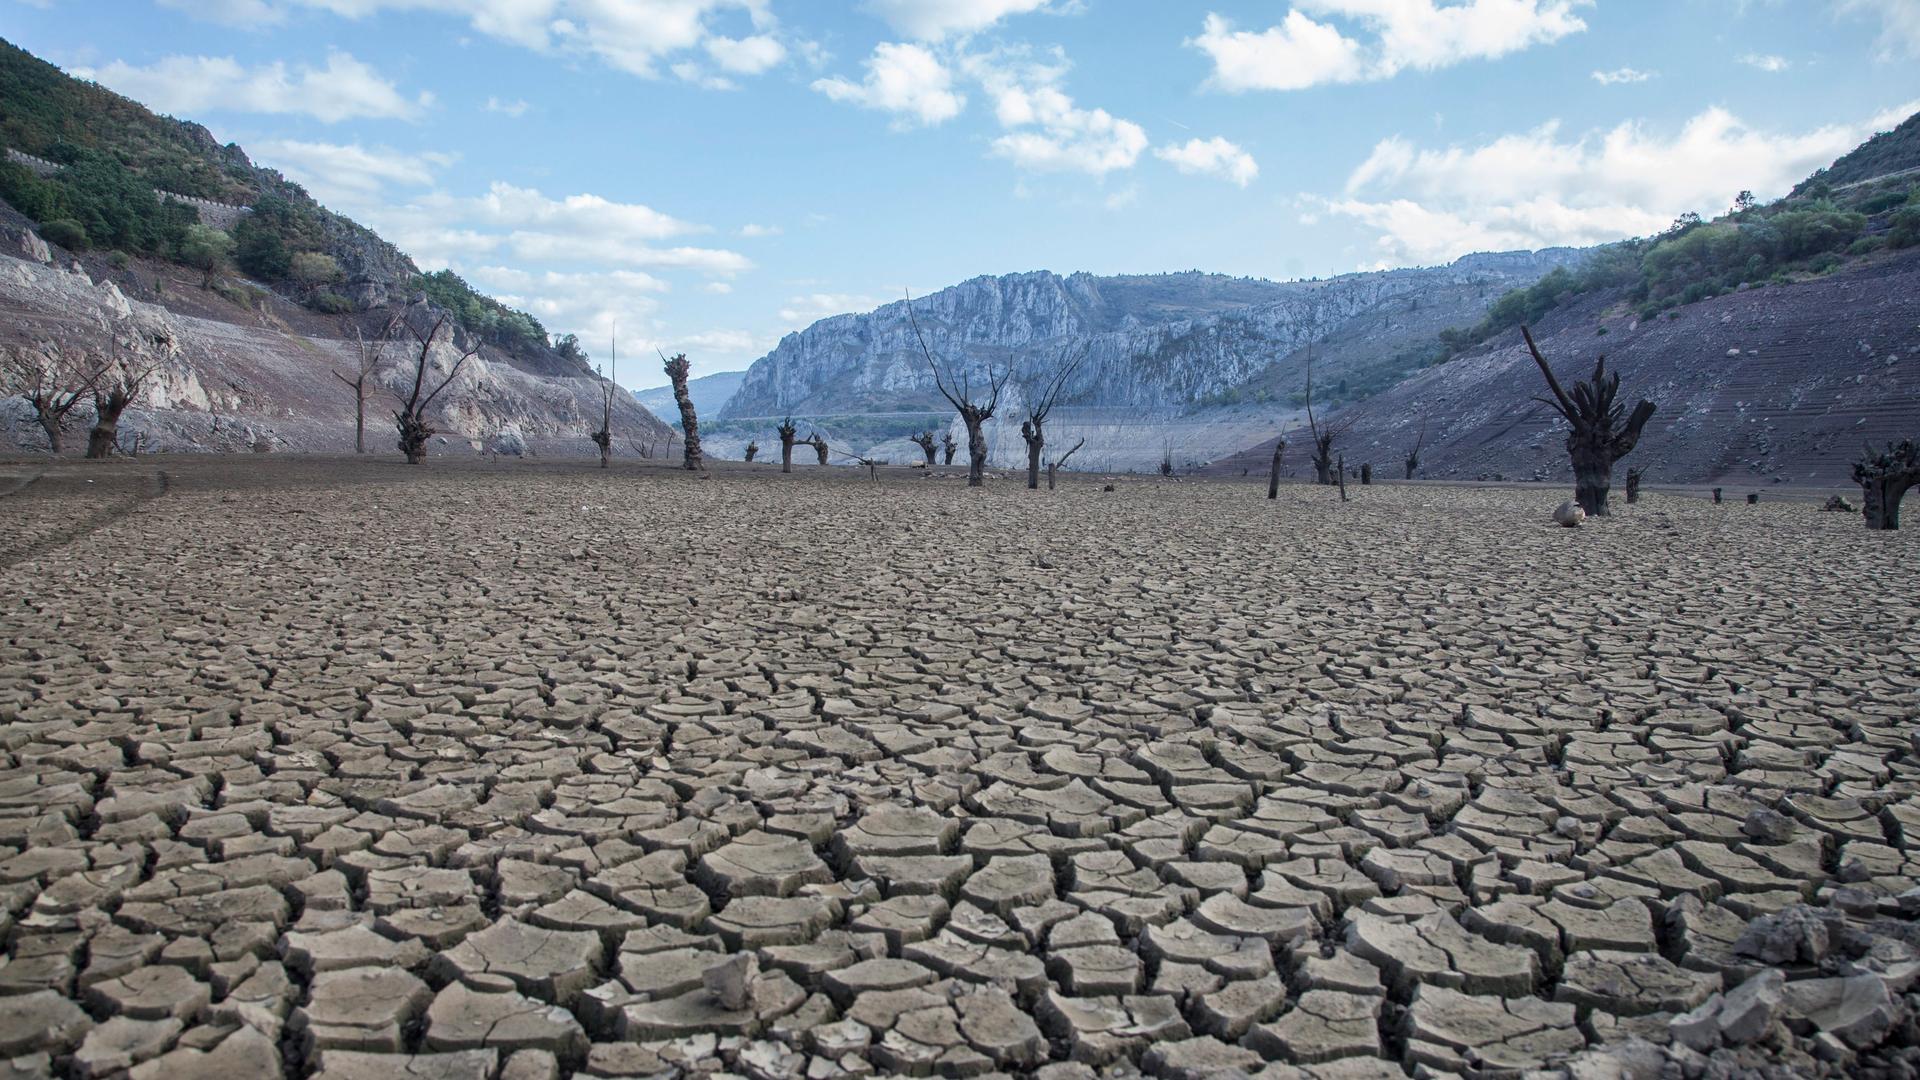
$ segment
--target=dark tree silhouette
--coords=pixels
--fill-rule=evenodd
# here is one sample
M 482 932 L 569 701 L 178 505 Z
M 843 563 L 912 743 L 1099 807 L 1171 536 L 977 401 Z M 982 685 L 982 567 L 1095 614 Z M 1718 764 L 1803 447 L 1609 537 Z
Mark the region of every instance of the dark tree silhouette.
M 790 416 L 782 420 L 777 430 L 781 445 L 782 467 L 782 473 L 791 473 L 792 456 L 797 434 L 797 429 Z
M 1405 458 L 1405 479 L 1410 480 L 1414 479 L 1419 465 L 1420 455 L 1424 445 L 1427 429 L 1427 420 L 1423 417 L 1422 422 L 1416 442 Z
M 49 342 L 34 348 L 9 349 L 4 355 L 4 368 L 0 368 L 0 389 L 27 399 L 39 424 L 47 436 L 50 451 L 57 455 L 61 450 L 68 416 L 84 396 L 91 393 L 105 372 L 105 367 L 83 349 L 58 347 Z
M 968 487 L 984 486 L 984 471 L 989 446 L 983 432 L 984 424 L 994 416 L 1000 396 L 1011 375 L 1011 365 L 988 365 L 985 386 L 976 391 L 967 364 L 951 365 L 935 355 L 928 345 L 915 317 L 911 295 L 907 299 L 907 309 L 916 339 L 942 396 L 956 409 L 967 431 L 970 458 Z M 978 400 L 983 393 L 986 401 Z
M 436 430 L 428 420 L 428 410 L 434 400 L 452 383 L 469 359 L 478 354 L 480 346 L 477 342 L 470 348 L 458 346 L 462 353 L 438 384 L 427 390 L 432 349 L 442 330 L 447 330 L 449 341 L 454 341 L 457 328 L 452 323 L 452 313 L 443 310 L 436 315 L 431 308 L 421 305 L 418 316 L 410 312 L 400 320 L 418 346 L 410 392 L 393 414 L 398 434 L 398 446 L 409 464 L 418 464 L 425 458 L 427 443 Z M 427 315 L 433 315 L 431 323 L 426 322 Z
M 1271 460 L 1268 492 L 1267 496 L 1270 500 L 1277 499 L 1277 495 L 1282 471 L 1283 456 L 1287 446 L 1286 435 L 1288 430 L 1284 429 L 1276 440 Z
M 930 467 L 936 463 L 936 445 L 933 431 L 929 430 L 910 436 L 911 441 L 920 446 L 924 454 L 926 465 Z
M 1637 503 L 1641 484 L 1643 479 L 1643 469 L 1630 467 L 1626 475 L 1625 485 L 1626 501 L 1630 504 Z
M 757 441 L 750 441 L 745 448 L 744 455 L 745 461 L 749 463 L 753 462 L 759 451 Z
M 809 438 L 801 441 L 812 446 L 816 453 L 818 465 L 823 466 L 828 464 L 830 451 L 828 441 L 818 433 L 810 432 Z
M 86 458 L 99 459 L 111 456 L 117 448 L 119 421 L 124 412 L 139 395 L 149 377 L 160 367 L 173 344 L 164 332 L 142 340 L 140 330 L 130 330 L 130 339 L 123 346 L 117 335 L 113 340 L 113 357 L 94 384 L 92 393 L 95 409 L 95 421 L 89 433 Z
M 362 324 L 356 319 L 350 316 L 343 319 L 346 335 L 354 344 L 356 365 L 352 379 L 337 370 L 332 373 L 354 391 L 356 413 L 355 454 L 365 454 L 365 413 L 367 396 L 378 384 L 379 374 L 385 362 L 387 348 L 394 338 L 402 316 L 396 315 L 387 320 L 375 338 L 369 339 Z
M 1353 426 L 1353 417 L 1335 421 L 1319 422 L 1314 415 L 1312 401 L 1312 351 L 1309 343 L 1306 366 L 1305 407 L 1312 437 L 1311 459 L 1316 471 L 1316 483 L 1323 485 L 1335 484 L 1335 460 L 1334 443 Z
M 1607 373 L 1602 356 L 1598 358 L 1592 379 L 1576 382 L 1571 394 L 1564 390 L 1535 344 L 1528 327 L 1520 327 L 1528 348 L 1554 395 L 1554 399 L 1535 398 L 1557 410 L 1570 426 L 1566 442 L 1575 475 L 1575 500 L 1590 517 L 1606 515 L 1613 464 L 1633 450 L 1647 422 L 1655 412 L 1655 404 L 1642 399 L 1629 415 L 1616 401 L 1620 381 L 1618 373 Z
M 609 468 L 612 451 L 612 437 L 611 424 L 615 394 L 617 390 L 617 337 L 610 342 L 610 372 L 601 388 L 602 420 L 600 428 L 589 436 L 599 449 L 601 468 Z
M 1085 444 L 1085 438 L 1081 437 L 1067 453 L 1047 464 L 1047 482 L 1049 490 L 1054 490 L 1056 485 L 1056 478 L 1058 470 L 1064 466 L 1067 460 Z
M 1908 489 L 1920 483 L 1920 445 L 1910 438 L 1897 444 L 1889 443 L 1884 451 L 1875 452 L 1869 445 L 1852 467 L 1852 477 L 1863 489 L 1863 512 L 1867 528 L 1874 530 L 1898 530 L 1900 503 Z
M 665 372 L 671 380 L 675 398 L 682 420 L 684 467 L 690 471 L 701 469 L 703 462 L 695 408 L 688 389 L 689 362 L 685 354 L 677 354 L 669 360 L 662 354 Z
M 1062 398 L 1068 381 L 1089 355 L 1087 348 L 1083 347 L 1058 357 L 1050 366 L 1030 366 L 1022 375 L 1018 383 L 1026 414 L 1021 426 L 1021 433 L 1026 445 L 1028 457 L 1027 486 L 1030 490 L 1038 490 L 1042 454 L 1045 444 L 1044 424 L 1049 415 Z
M 950 431 L 942 433 L 943 465 L 951 466 L 957 451 L 957 443 Z

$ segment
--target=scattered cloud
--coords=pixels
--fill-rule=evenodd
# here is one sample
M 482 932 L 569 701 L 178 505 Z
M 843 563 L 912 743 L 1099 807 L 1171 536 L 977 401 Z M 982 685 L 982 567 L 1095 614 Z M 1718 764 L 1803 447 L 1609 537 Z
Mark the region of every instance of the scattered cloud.
M 703 292 L 715 295 L 730 295 L 733 291 L 733 287 L 730 283 L 722 281 L 712 281 L 704 284 L 701 288 Z
M 378 71 L 345 52 L 330 52 L 325 67 L 292 66 L 280 61 L 249 67 L 230 57 L 172 55 L 143 68 L 117 60 L 97 69 L 75 69 L 74 74 L 97 81 L 158 111 L 180 116 L 218 111 L 305 115 L 329 123 L 355 119 L 417 119 L 434 103 L 433 95 L 426 91 L 410 97 Z
M 1645 82 L 1655 77 L 1655 73 L 1628 67 L 1623 67 L 1607 71 L 1595 70 L 1590 76 L 1601 85 L 1612 85 L 1633 84 Z
M 1741 63 L 1767 73 L 1778 73 L 1788 70 L 1791 66 L 1791 61 L 1779 55 L 1748 53 L 1738 57 Z
M 881 305 L 884 301 L 862 294 L 841 294 L 814 293 L 791 297 L 778 313 L 780 320 L 792 328 L 803 328 L 822 318 L 845 313 L 868 311 Z
M 1882 31 L 1877 43 L 1878 51 L 1882 59 L 1893 60 L 1905 57 L 1920 57 L 1920 5 L 1911 0 L 1836 0 L 1840 14 L 1857 15 L 1880 20 Z
M 483 107 L 485 111 L 504 115 L 513 118 L 521 117 L 529 111 L 530 105 L 524 100 L 503 101 L 496 97 L 490 96 Z
M 1231 92 L 1254 90 L 1297 90 L 1319 85 L 1388 79 L 1407 69 L 1433 71 L 1471 60 L 1496 58 L 1585 30 L 1586 25 L 1573 11 L 1587 0 L 1473 0 L 1439 7 L 1435 0 L 1296 0 L 1281 22 L 1262 31 L 1237 30 L 1227 18 L 1208 13 L 1201 33 L 1187 43 L 1206 52 L 1215 63 L 1209 86 Z
M 785 46 L 776 38 L 766 35 L 755 35 L 739 39 L 717 36 L 708 37 L 703 44 L 704 49 L 722 70 L 735 75 L 758 75 L 779 64 L 788 55 Z
M 784 230 L 779 226 L 770 226 L 750 223 L 740 228 L 739 233 L 742 237 L 751 238 L 760 238 L 781 235 Z
M 1670 136 L 1630 123 L 1575 137 L 1564 136 L 1557 122 L 1467 148 L 1420 149 L 1398 136 L 1382 140 L 1349 177 L 1344 197 L 1325 201 L 1325 209 L 1358 220 L 1377 231 L 1382 264 L 1435 263 L 1474 251 L 1589 244 L 1657 232 L 1682 212 L 1716 213 L 1730 203 L 1730 187 L 1751 189 L 1763 199 L 1780 195 L 1801 178 L 1920 108 L 1919 100 L 1863 120 L 1794 133 L 1756 129 L 1723 108 L 1707 108 Z
M 952 36 L 961 36 L 985 30 L 1006 17 L 1045 10 L 1049 0 L 868 0 L 867 7 L 888 23 L 896 33 L 913 39 L 938 42 Z
M 1125 187 L 1109 194 L 1102 201 L 1103 207 L 1109 211 L 1119 211 L 1137 203 L 1139 194 L 1138 186 L 1134 184 L 1129 184 Z
M 409 154 L 383 146 L 368 148 L 356 143 L 345 145 L 292 140 L 271 140 L 252 144 L 254 160 L 280 170 L 287 177 L 307 188 L 321 202 L 337 209 L 355 209 L 390 185 L 421 188 L 432 185 L 437 172 L 455 163 L 456 155 L 433 152 Z
M 833 100 L 896 114 L 898 126 L 934 126 L 958 115 L 965 106 L 966 97 L 953 89 L 953 72 L 928 49 L 909 43 L 880 43 L 865 63 L 866 74 L 859 84 L 838 76 L 814 80 L 812 88 Z
M 1164 146 L 1154 150 L 1155 157 L 1170 163 L 1183 174 L 1216 176 L 1230 181 L 1245 189 L 1258 175 L 1258 166 L 1254 158 L 1240 146 L 1222 137 L 1217 136 L 1210 139 L 1194 138 L 1182 144 Z
M 181 11 L 198 20 L 246 28 L 263 28 L 279 24 L 285 20 L 285 12 L 277 6 L 264 0 L 157 0 L 160 7 Z
M 578 334 L 589 350 L 604 363 L 608 356 L 603 350 L 619 324 L 635 329 L 660 308 L 658 294 L 668 290 L 668 283 L 647 273 L 623 270 L 604 272 L 531 272 L 511 267 L 487 264 L 474 267 L 464 274 L 472 284 L 510 306 L 531 313 L 552 331 Z M 652 359 L 650 354 L 642 353 L 643 361 Z
M 1017 166 L 1038 171 L 1075 171 L 1097 176 L 1132 167 L 1149 142 L 1141 125 L 1112 115 L 1102 108 L 1081 108 L 1059 86 L 1067 67 L 1056 51 L 1054 63 L 1034 62 L 1019 54 L 1005 52 L 967 58 L 964 69 L 980 83 L 994 103 L 995 116 L 1007 133 L 992 141 L 991 152 L 1014 162 Z

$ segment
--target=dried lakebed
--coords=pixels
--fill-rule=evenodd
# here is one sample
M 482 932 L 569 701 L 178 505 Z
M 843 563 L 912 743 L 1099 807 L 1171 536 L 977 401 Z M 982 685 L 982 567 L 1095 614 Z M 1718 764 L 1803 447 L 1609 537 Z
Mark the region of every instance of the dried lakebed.
M 1558 492 L 1422 487 L 1286 488 L 1275 503 L 1250 486 L 1067 478 L 1055 493 L 909 477 L 724 468 L 705 478 L 640 466 L 141 458 L 111 463 L 0 466 L 0 902 L 0 1076 L 521 1078 L 731 1073 L 762 1078 L 915 1075 L 1375 1077 L 1414 1074 L 1649 1076 L 1739 1069 L 1895 1075 L 1916 1064 L 1919 781 L 1920 543 L 1805 504 L 1720 505 L 1659 495 L 1575 531 L 1547 523 Z

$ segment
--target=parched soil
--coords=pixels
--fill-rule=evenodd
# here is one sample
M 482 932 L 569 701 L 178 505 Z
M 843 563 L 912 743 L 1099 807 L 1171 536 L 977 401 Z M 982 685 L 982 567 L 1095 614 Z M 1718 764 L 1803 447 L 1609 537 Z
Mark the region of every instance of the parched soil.
M 1066 479 L 1055 493 L 893 473 L 730 466 L 704 477 L 652 466 L 165 457 L 0 465 L 0 1054 L 10 1075 L 591 1077 L 725 1072 L 761 1078 L 914 1075 L 1386 1076 L 1577 1069 L 1580 1076 L 1899 1071 L 1913 1065 L 1920 825 L 1920 540 L 1798 503 L 1716 504 L 1658 494 L 1576 530 L 1550 525 L 1557 492 L 1459 487 L 1285 488 L 1274 503 L 1250 484 Z

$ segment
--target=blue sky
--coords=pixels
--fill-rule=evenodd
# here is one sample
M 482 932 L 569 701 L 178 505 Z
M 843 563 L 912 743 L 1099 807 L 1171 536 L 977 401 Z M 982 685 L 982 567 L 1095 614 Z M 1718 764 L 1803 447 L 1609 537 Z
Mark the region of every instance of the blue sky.
M 411 252 L 425 269 L 451 265 L 482 289 L 536 313 L 553 332 L 577 331 L 598 358 L 617 319 L 628 387 L 660 383 L 653 348 L 688 352 L 698 374 L 743 366 L 815 319 L 988 274 L 1038 269 L 1104 273 L 1202 270 L 1279 279 L 1446 261 L 1467 251 L 1591 243 L 1656 230 L 1681 211 L 1718 212 L 1744 187 L 1766 198 L 1920 106 L 1920 0 L 721 0 L 0 0 L 0 36 L 159 110 L 201 122 Z

